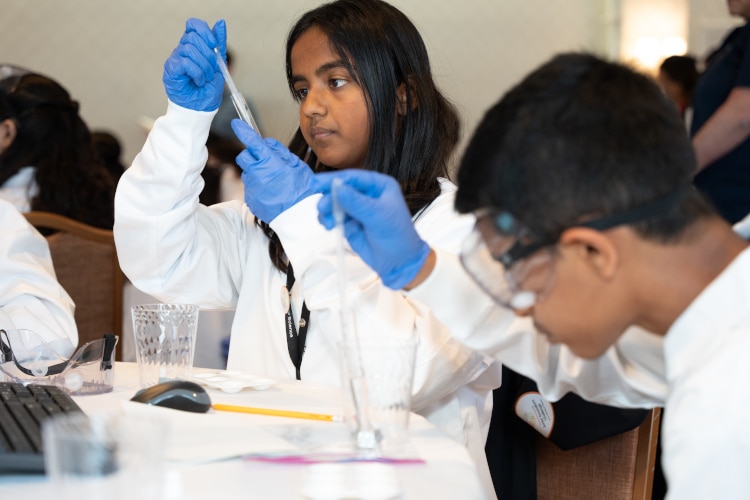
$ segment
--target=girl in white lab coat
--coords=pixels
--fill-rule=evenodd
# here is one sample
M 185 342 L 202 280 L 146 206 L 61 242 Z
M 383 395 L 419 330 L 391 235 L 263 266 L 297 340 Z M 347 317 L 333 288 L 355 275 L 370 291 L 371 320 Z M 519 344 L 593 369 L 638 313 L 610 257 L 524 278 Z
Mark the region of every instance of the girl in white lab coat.
M 337 345 L 339 338 L 338 238 L 318 223 L 316 205 L 319 197 L 312 188 L 313 171 L 353 168 L 377 169 L 399 180 L 421 236 L 430 243 L 429 256 L 438 271 L 425 283 L 409 291 L 396 291 L 409 283 L 384 283 L 354 252 L 346 252 L 346 295 L 361 335 L 419 336 L 413 407 L 469 447 L 479 466 L 485 468 L 483 447 L 490 415 L 491 389 L 500 385 L 498 363 L 465 345 L 491 305 L 468 308 L 464 314 L 442 314 L 439 308 L 425 306 L 425 301 L 470 301 L 481 294 L 454 262 L 462 240 L 473 228 L 473 216 L 458 216 L 452 208 L 454 185 L 446 179 L 448 160 L 459 136 L 457 113 L 434 86 L 426 50 L 414 25 L 398 9 L 378 0 L 343 0 L 324 5 L 303 15 L 290 32 L 287 45 L 287 75 L 291 91 L 299 104 L 300 126 L 289 150 L 272 139 L 263 140 L 243 122 L 234 121 L 235 133 L 248 148 L 236 159 L 244 171 L 245 202 L 228 202 L 207 207 L 197 203 L 207 154 L 204 146 L 212 118 L 220 102 L 224 82 L 212 54 L 214 46 L 225 51 L 226 35 L 222 20 L 211 31 L 203 21 L 189 19 L 183 39 L 165 64 L 164 82 L 169 100 L 167 113 L 156 121 L 144 147 L 119 182 L 116 198 L 115 236 L 122 269 L 139 289 L 164 301 L 196 303 L 205 308 L 236 308 L 227 367 L 272 377 L 293 378 L 336 386 L 341 384 Z

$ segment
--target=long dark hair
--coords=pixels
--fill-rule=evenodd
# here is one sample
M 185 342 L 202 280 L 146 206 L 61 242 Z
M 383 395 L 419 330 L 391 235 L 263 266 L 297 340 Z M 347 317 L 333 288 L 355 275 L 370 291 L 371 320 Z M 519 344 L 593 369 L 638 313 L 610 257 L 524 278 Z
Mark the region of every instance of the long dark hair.
M 13 119 L 17 128 L 17 135 L 7 149 L 0 154 L 0 186 L 26 166 L 34 167 L 38 192 L 30 201 L 31 209 L 57 213 L 100 228 L 112 229 L 114 217 L 114 183 L 96 157 L 93 148 L 89 129 L 78 114 L 78 104 L 61 85 L 49 78 L 38 74 L 29 73 L 4 80 L 0 86 L 0 120 Z
M 329 42 L 363 90 L 369 106 L 370 143 L 365 160 L 366 168 L 390 175 L 398 181 L 412 214 L 416 214 L 440 195 L 439 177 L 447 177 L 450 158 L 459 138 L 460 124 L 455 108 L 440 92 L 433 79 L 427 51 L 419 32 L 410 20 L 398 9 L 381 0 L 338 0 L 320 6 L 304 14 L 290 30 L 286 44 L 286 72 L 290 91 L 295 95 L 292 78 L 291 57 L 292 48 L 301 35 L 315 26 L 327 35 Z M 272 259 L 279 269 L 285 269 L 283 249 L 277 238 L 266 224 L 258 222 L 271 239 L 269 250 Z M 289 146 L 291 151 L 304 159 L 309 147 L 298 128 Z M 397 90 L 402 84 L 406 94 L 405 115 L 399 115 Z M 312 151 L 307 161 L 315 171 L 329 170 L 327 166 L 319 163 Z

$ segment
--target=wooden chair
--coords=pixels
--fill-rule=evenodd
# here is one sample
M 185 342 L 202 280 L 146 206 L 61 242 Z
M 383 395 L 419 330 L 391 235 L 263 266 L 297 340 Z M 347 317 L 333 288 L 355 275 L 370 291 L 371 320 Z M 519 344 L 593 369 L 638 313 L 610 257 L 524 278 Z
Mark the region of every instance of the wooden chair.
M 617 500 L 647 500 L 651 498 L 656 458 L 655 459 L 661 409 L 658 408 L 650 411 L 643 423 L 633 430 L 564 452 L 554 444 L 540 436 L 536 439 L 537 483 L 537 500 L 574 500 L 600 499 Z
M 75 302 L 75 316 L 79 337 L 79 346 L 89 341 L 103 338 L 104 334 L 112 332 L 119 336 L 115 356 L 116 360 L 122 360 L 122 335 L 123 293 L 124 277 L 118 262 L 112 231 L 94 227 L 60 215 L 47 212 L 34 211 L 24 214 L 29 222 L 44 234 L 46 228 L 56 231 L 47 237 L 57 278 L 60 283 Z

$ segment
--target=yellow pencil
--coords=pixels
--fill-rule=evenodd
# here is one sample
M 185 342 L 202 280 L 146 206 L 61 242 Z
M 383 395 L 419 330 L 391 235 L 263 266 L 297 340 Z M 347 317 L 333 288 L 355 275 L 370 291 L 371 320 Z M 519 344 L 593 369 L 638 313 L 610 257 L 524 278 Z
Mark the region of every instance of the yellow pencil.
M 343 422 L 343 417 L 338 415 L 333 415 L 294 411 L 251 407 L 231 405 L 221 404 L 213 404 L 212 406 L 215 410 L 233 412 L 247 413 L 252 414 L 276 416 L 294 418 L 329 421 L 334 422 Z

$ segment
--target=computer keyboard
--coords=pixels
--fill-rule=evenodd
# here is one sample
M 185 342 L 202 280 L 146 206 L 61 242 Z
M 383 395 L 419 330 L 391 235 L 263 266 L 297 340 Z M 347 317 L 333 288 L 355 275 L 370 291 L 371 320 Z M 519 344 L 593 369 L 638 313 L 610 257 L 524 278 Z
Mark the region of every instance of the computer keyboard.
M 61 388 L 54 386 L 31 384 L 26 386 L 12 382 L 0 382 L 0 473 L 45 473 L 41 427 L 44 420 L 52 415 L 62 413 L 83 412 L 70 396 Z

